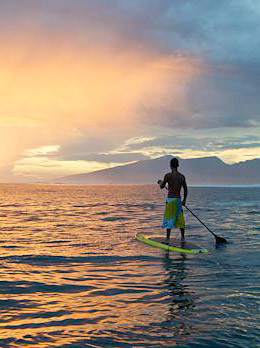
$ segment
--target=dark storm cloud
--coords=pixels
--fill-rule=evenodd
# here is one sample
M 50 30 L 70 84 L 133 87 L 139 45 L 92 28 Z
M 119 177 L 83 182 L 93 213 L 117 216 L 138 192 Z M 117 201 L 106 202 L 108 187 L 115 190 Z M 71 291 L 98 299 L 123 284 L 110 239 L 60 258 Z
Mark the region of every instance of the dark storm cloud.
M 259 96 L 260 84 L 260 67 L 239 65 L 226 67 L 211 66 L 211 70 L 204 73 L 194 79 L 188 84 L 186 94 L 186 101 L 187 107 L 175 112 L 175 104 L 179 102 L 170 89 L 168 92 L 168 99 L 170 102 L 159 107 L 154 108 L 152 104 L 144 106 L 141 111 L 144 122 L 170 127 L 184 128 L 188 127 L 199 128 L 240 127 L 252 127 L 260 123 L 260 100 Z

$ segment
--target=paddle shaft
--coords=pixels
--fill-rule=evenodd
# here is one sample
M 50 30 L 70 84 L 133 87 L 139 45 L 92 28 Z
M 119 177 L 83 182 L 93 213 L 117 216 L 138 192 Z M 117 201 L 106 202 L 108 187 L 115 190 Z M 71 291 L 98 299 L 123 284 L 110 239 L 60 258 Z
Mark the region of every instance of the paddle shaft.
M 216 237 L 216 236 L 202 221 L 188 208 L 185 204 L 185 208 L 199 221 L 210 233 Z

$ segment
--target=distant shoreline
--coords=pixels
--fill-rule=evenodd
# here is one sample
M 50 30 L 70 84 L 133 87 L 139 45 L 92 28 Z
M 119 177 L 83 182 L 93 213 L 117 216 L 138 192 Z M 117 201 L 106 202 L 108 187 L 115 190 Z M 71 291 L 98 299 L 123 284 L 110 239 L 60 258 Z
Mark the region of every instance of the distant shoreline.
M 104 187 L 105 186 L 118 186 L 116 187 L 123 186 L 157 186 L 156 184 L 150 183 L 144 184 L 140 183 L 118 183 L 120 184 L 113 183 L 103 184 L 105 183 L 100 184 L 98 183 L 94 184 L 74 183 L 56 183 L 32 182 L 28 183 L 24 182 L 2 182 L 0 185 L 34 185 L 55 186 L 100 186 Z M 250 184 L 232 185 L 224 184 L 220 185 L 216 184 L 209 185 L 195 184 L 190 184 L 192 185 L 188 185 L 188 187 L 201 188 L 260 188 L 260 184 Z

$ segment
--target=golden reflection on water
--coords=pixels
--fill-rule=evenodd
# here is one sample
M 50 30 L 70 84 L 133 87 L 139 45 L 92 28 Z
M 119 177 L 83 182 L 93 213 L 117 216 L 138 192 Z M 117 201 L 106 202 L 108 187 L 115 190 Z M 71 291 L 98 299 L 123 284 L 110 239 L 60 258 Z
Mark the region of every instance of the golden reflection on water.
M 60 264 L 43 266 L 12 263 L 7 275 L 1 273 L 1 282 L 7 282 L 16 284 L 16 289 L 19 293 L 19 302 L 30 301 L 31 306 L 11 312 L 4 322 L 0 323 L 0 334 L 2 338 L 12 337 L 18 339 L 29 335 L 33 336 L 46 335 L 56 332 L 61 332 L 61 336 L 55 337 L 55 345 L 72 343 L 79 333 L 81 338 L 88 337 L 88 333 L 101 331 L 105 332 L 109 325 L 109 331 L 122 329 L 132 331 L 136 325 L 146 327 L 157 322 L 160 323 L 169 307 L 168 293 L 161 295 L 160 292 L 163 287 L 163 276 L 157 273 L 156 282 L 162 284 L 154 287 L 154 274 L 144 273 L 143 266 L 129 263 L 106 265 L 102 264 L 94 267 L 85 262 L 78 264 L 72 262 L 66 267 Z M 8 294 L 8 301 L 17 300 L 17 295 Z M 73 337 L 64 337 L 64 331 Z M 84 292 L 84 287 L 90 288 Z M 173 308 L 171 303 L 169 308 Z
M 54 266 L 42 268 L 37 267 L 38 274 L 33 273 L 34 267 L 25 267 L 24 272 L 31 272 L 22 276 L 22 271 L 9 277 L 2 277 L 1 281 L 18 282 L 21 293 L 28 291 L 32 285 L 25 285 L 29 282 L 44 284 L 43 289 L 40 285 L 37 293 L 37 288 L 30 294 L 19 294 L 19 302 L 30 301 L 33 307 L 27 308 L 19 308 L 19 312 L 11 313 L 4 323 L 0 323 L 0 330 L 1 338 L 13 337 L 17 339 L 30 335 L 34 336 L 43 335 L 57 331 L 62 332 L 61 337 L 56 337 L 55 344 L 72 343 L 80 331 L 80 337 L 88 337 L 88 333 L 92 331 L 106 331 L 109 324 L 109 331 L 123 329 L 132 330 L 137 325 L 146 327 L 153 323 L 160 323 L 169 305 L 166 301 L 163 305 L 159 303 L 167 298 L 166 294 L 157 301 L 158 289 L 153 289 L 154 284 L 147 273 L 142 279 L 144 286 L 137 280 L 133 288 L 134 270 L 137 274 L 143 267 L 133 266 L 128 274 L 133 273 L 132 277 L 126 282 L 119 281 L 120 273 L 124 273 L 125 269 L 124 265 L 114 265 L 110 271 L 108 266 L 105 270 L 103 264 L 97 272 L 101 277 L 92 273 L 90 277 L 88 271 L 88 265 L 75 266 L 71 266 L 65 278 L 63 274 L 52 274 L 57 270 Z M 79 289 L 79 293 L 62 293 L 56 286 L 76 286 L 66 290 L 73 292 L 79 287 L 91 287 L 90 290 Z M 64 337 L 64 330 L 72 335 L 71 339 Z M 8 300 L 18 300 L 16 295 L 9 295 Z M 102 272 L 106 272 L 106 276 L 102 277 Z M 117 273 L 118 279 L 114 278 Z M 148 289 L 147 293 L 142 292 Z M 149 321 L 146 319 L 149 314 Z M 22 280 L 23 284 L 19 284 Z

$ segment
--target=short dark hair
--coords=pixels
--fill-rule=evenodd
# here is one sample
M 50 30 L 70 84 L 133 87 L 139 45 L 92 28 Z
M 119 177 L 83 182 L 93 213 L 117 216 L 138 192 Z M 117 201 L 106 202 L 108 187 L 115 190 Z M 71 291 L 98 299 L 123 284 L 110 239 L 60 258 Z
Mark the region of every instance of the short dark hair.
M 172 168 L 178 168 L 179 166 L 179 162 L 177 158 L 172 158 L 170 162 L 171 169 Z

